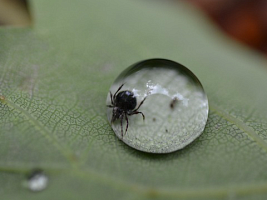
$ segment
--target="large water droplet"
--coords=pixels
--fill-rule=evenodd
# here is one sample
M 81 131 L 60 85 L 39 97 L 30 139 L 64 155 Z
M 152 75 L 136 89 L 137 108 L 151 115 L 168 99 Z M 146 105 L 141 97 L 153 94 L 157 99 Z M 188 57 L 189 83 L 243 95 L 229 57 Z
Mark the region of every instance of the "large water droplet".
M 139 62 L 131 66 L 122 72 L 110 88 L 112 95 L 113 103 L 109 93 L 107 97 L 107 105 L 109 105 L 107 112 L 108 119 L 116 135 L 125 143 L 134 148 L 145 152 L 158 153 L 168 153 L 181 149 L 196 139 L 204 131 L 208 116 L 208 100 L 206 95 L 200 82 L 192 72 L 182 65 L 172 61 L 163 59 L 151 59 Z M 138 110 L 136 110 L 142 101 L 143 103 Z M 146 120 L 143 120 L 142 113 L 144 114 Z M 126 133 L 127 123 L 128 118 L 128 129 Z M 135 98 L 137 101 L 135 104 Z
M 42 170 L 36 169 L 37 170 L 33 170 L 27 177 L 27 180 L 26 185 L 30 190 L 35 192 L 44 190 L 47 186 L 48 182 L 48 177 L 44 174 Z

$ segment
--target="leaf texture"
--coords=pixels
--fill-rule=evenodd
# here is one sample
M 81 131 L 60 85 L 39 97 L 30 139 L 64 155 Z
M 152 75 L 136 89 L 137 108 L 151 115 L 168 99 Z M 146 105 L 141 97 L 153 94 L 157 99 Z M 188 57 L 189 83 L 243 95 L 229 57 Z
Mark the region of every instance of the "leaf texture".
M 53 199 L 155 199 L 267 199 L 267 120 L 266 91 L 267 79 L 266 60 L 260 56 L 223 36 L 208 23 L 204 16 L 186 5 L 179 3 L 176 7 L 158 2 L 134 1 L 130 0 L 64 1 L 39 0 L 30 2 L 35 18 L 35 26 L 28 28 L 0 28 L 0 91 L 2 98 L 0 105 L 0 194 L 2 199 L 47 199 L 53 197 Z M 183 150 L 164 155 L 154 155 L 140 152 L 130 148 L 118 140 L 107 122 L 105 102 L 110 85 L 120 72 L 131 64 L 141 60 L 156 57 L 170 59 L 183 64 L 196 74 L 201 81 L 208 95 L 210 106 L 209 119 L 204 133 L 194 142 Z M 49 175 L 49 184 L 47 189 L 37 194 L 33 194 L 21 186 L 27 172 L 36 167 L 42 168 Z

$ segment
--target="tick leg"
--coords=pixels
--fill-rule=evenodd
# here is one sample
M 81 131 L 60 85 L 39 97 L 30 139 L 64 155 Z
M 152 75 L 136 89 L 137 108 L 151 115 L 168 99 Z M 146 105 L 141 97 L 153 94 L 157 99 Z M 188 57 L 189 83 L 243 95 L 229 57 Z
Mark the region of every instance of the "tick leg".
M 115 98 L 118 92 L 120 91 L 124 84 L 122 84 L 115 93 L 113 97 Z
M 125 114 L 126 122 L 127 122 L 126 127 L 125 135 L 126 135 L 128 128 L 129 123 L 128 120 L 127 114 Z
M 129 114 L 129 115 L 140 114 L 142 115 L 143 119 L 144 120 L 145 120 L 145 116 L 142 112 L 136 111 L 134 112 Z
M 115 120 L 116 119 L 115 116 L 114 107 L 112 113 L 111 123 L 113 123 Z
M 107 105 L 107 107 L 111 108 L 115 107 L 111 105 Z
M 123 140 L 123 119 L 124 115 L 122 113 L 121 120 L 121 134 Z
M 135 112 L 139 109 L 146 99 L 146 96 L 141 102 L 138 107 L 134 110 L 132 111 Z

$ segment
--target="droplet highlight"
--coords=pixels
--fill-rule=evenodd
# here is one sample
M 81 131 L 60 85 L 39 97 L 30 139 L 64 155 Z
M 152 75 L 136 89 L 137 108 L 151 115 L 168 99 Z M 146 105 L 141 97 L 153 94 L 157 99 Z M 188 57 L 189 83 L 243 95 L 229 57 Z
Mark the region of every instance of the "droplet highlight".
M 107 97 L 107 117 L 116 135 L 126 144 L 138 150 L 153 153 L 169 153 L 183 148 L 196 139 L 204 130 L 208 117 L 209 106 L 207 97 L 201 84 L 197 77 L 188 69 L 182 65 L 173 61 L 164 59 L 151 59 L 139 62 L 129 67 L 120 74 L 111 87 Z

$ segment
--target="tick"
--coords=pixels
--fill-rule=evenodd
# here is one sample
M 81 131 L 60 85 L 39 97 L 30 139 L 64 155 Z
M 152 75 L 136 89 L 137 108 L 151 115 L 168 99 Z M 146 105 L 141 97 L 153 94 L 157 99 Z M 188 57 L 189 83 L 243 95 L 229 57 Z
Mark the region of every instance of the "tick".
M 111 123 L 112 123 L 118 119 L 120 119 L 121 125 L 121 134 L 122 138 L 127 132 L 129 123 L 128 120 L 128 116 L 134 115 L 137 114 L 141 114 L 143 118 L 143 120 L 145 120 L 145 116 L 141 111 L 140 113 L 139 109 L 146 99 L 146 97 L 144 98 L 136 108 L 137 103 L 137 99 L 133 92 L 128 90 L 122 91 L 120 91 L 122 88 L 124 84 L 122 84 L 117 90 L 114 95 L 110 92 L 111 105 L 107 105 L 108 107 L 113 108 L 112 115 Z M 123 119 L 125 118 L 127 124 L 126 125 L 125 133 L 123 133 Z

